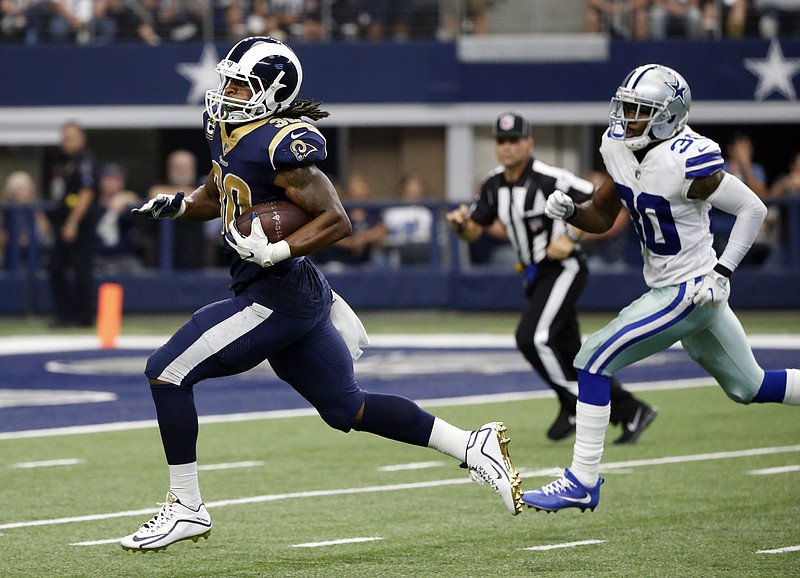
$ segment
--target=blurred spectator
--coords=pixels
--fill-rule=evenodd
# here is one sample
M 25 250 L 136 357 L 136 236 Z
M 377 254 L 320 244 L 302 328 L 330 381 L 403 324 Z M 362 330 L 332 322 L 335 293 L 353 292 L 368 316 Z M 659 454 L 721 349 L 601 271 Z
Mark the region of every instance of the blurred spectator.
M 21 42 L 25 38 L 28 21 L 26 13 L 28 8 L 33 0 L 0 0 L 0 42 Z
M 125 42 L 142 41 L 151 45 L 159 44 L 160 40 L 154 28 L 151 15 L 138 0 L 95 0 L 94 15 L 94 40 L 98 43 L 105 44 L 113 42 Z
M 332 38 L 338 40 L 357 40 L 366 37 L 372 18 L 368 10 L 367 2 L 363 0 L 334 0 L 331 6 L 332 29 L 331 34 Z
M 668 38 L 701 38 L 703 34 L 701 0 L 654 0 L 650 9 L 649 17 L 650 23 L 650 37 L 655 40 L 662 40 Z
M 97 243 L 97 254 L 96 271 L 100 274 L 108 275 L 141 270 L 143 266 L 140 244 L 142 235 L 137 226 L 140 221 L 130 213 L 130 208 L 139 206 L 143 203 L 140 195 L 126 188 L 126 172 L 120 165 L 108 164 L 101 169 L 98 181 L 98 220 L 96 229 Z
M 770 189 L 768 194 L 769 198 L 800 197 L 800 149 L 793 154 L 788 173 L 777 179 Z
M 717 23 L 715 37 L 740 38 L 750 35 L 752 26 L 750 23 L 757 18 L 749 5 L 749 0 L 724 0 L 720 2 L 707 1 L 704 6 L 704 18 L 706 22 L 714 19 Z M 705 28 L 709 28 L 708 23 Z
M 763 199 L 767 194 L 766 173 L 761 164 L 753 162 L 753 143 L 749 136 L 739 131 L 735 131 L 731 136 L 726 145 L 726 156 L 723 166 L 724 170 L 739 178 L 760 197 Z
M 149 248 L 146 261 L 149 266 L 160 262 L 162 238 L 161 233 L 164 227 L 172 226 L 173 236 L 173 245 L 172 260 L 174 268 L 183 269 L 201 268 L 206 266 L 210 251 L 208 245 L 211 240 L 207 239 L 206 230 L 214 232 L 213 243 L 216 250 L 221 252 L 219 241 L 220 221 L 195 222 L 183 220 L 169 221 L 148 220 L 144 222 L 156 229 L 148 237 L 157 243 Z M 178 149 L 168 155 L 166 163 L 166 182 L 154 185 L 148 190 L 148 198 L 153 198 L 159 194 L 173 195 L 180 191 L 184 192 L 187 196 L 201 184 L 197 171 L 197 160 L 194 154 L 188 150 Z M 218 265 L 215 260 L 209 265 Z
M 489 34 L 487 11 L 493 0 L 443 0 L 441 4 L 442 24 L 441 36 L 445 39 L 455 39 L 462 34 L 475 35 L 484 35 Z
M 320 0 L 253 0 L 251 10 L 246 19 L 246 30 L 249 35 L 267 35 L 283 41 L 304 40 L 320 40 L 323 34 L 323 30 L 320 22 L 321 14 Z
M 432 39 L 436 37 L 439 26 L 439 0 L 419 0 L 404 2 L 398 2 L 390 0 L 376 0 L 369 3 L 370 7 L 369 12 L 370 20 L 369 37 L 374 40 L 385 38 L 391 38 L 396 40 L 423 39 Z
M 92 0 L 33 0 L 27 12 L 27 26 L 25 40 L 27 44 L 36 44 L 42 42 L 72 42 L 76 41 L 82 44 L 88 43 L 91 38 L 90 23 L 94 16 Z
M 762 165 L 753 161 L 753 143 L 749 136 L 739 131 L 734 131 L 725 146 L 724 170 L 738 178 L 756 193 L 762 200 L 766 199 L 768 191 L 766 173 Z M 760 229 L 759 233 L 750 250 L 742 261 L 741 265 L 757 265 L 765 262 L 778 241 L 780 213 L 778 207 L 769 207 L 768 214 Z M 732 227 L 732 217 L 728 215 L 723 215 L 714 210 L 713 216 L 715 224 L 722 224 L 724 228 Z M 721 251 L 723 239 L 715 240 L 715 248 Z
M 63 125 L 61 135 L 60 156 L 53 168 L 50 183 L 50 195 L 56 206 L 48 214 L 55 239 L 48 267 L 52 297 L 55 307 L 54 326 L 89 326 L 93 324 L 97 302 L 94 275 L 94 263 L 98 162 L 87 146 L 87 137 L 82 127 L 73 122 Z
M 585 18 L 584 32 L 597 33 L 605 32 L 614 38 L 635 39 L 645 39 L 649 37 L 648 14 L 648 8 L 649 0 L 588 0 Z
M 30 257 L 41 257 L 47 248 L 52 245 L 52 232 L 49 221 L 41 207 L 32 208 L 32 212 L 22 211 L 19 207 L 31 207 L 41 201 L 33 177 L 25 171 L 14 171 L 6 177 L 0 197 L 0 202 L 3 206 L 0 215 L 0 255 L 6 268 L 10 270 L 16 269 Z M 28 254 L 34 242 L 36 243 L 37 255 Z
M 202 34 L 208 6 L 205 0 L 141 0 L 142 7 L 148 15 L 148 20 L 154 28 L 155 33 L 160 39 L 180 42 L 200 39 Z
M 385 258 L 382 251 L 382 245 L 387 233 L 378 208 L 370 205 L 371 193 L 369 182 L 360 174 L 354 174 L 349 178 L 343 201 L 352 225 L 352 232 L 350 236 L 345 238 L 318 254 L 316 261 L 325 265 L 329 268 L 344 265 L 364 265 L 368 264 L 381 265 L 385 264 Z
M 400 198 L 403 204 L 385 209 L 383 213 L 383 221 L 388 231 L 388 236 L 386 240 L 387 252 L 390 265 L 417 265 L 428 264 L 430 260 L 431 243 L 433 242 L 433 224 L 434 214 L 430 208 L 420 203 L 425 195 L 426 191 L 426 183 L 420 175 L 410 174 L 400 178 Z
M 754 0 L 754 5 L 760 16 L 758 25 L 760 36 L 764 38 L 795 38 L 800 37 L 800 0 Z

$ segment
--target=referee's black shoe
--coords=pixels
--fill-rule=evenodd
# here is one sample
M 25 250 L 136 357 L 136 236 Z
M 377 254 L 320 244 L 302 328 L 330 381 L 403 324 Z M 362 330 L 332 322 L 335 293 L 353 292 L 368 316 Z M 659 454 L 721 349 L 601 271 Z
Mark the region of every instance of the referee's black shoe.
M 559 441 L 567 438 L 575 433 L 576 423 L 576 417 L 574 412 L 562 408 L 555 420 L 547 431 L 547 437 L 553 441 Z
M 631 419 L 622 422 L 622 435 L 613 442 L 615 444 L 631 444 L 635 443 L 647 427 L 650 425 L 657 415 L 657 409 L 649 406 L 644 403 L 640 403 L 635 413 Z

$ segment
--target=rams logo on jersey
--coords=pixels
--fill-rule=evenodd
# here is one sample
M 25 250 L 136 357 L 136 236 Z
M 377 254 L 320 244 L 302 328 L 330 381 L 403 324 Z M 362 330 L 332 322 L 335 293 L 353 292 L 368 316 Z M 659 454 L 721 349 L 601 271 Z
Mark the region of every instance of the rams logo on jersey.
M 293 140 L 290 145 L 290 150 L 298 161 L 302 161 L 310 154 L 317 151 L 317 148 L 301 140 Z

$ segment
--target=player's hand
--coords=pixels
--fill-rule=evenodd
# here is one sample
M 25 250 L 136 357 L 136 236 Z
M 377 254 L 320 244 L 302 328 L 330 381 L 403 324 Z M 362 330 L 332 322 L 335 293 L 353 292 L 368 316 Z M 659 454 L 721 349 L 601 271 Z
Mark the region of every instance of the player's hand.
M 545 207 L 545 213 L 548 218 L 555 219 L 566 220 L 573 216 L 575 212 L 575 205 L 573 200 L 563 192 L 557 190 L 548 196 Z
M 242 259 L 256 264 L 262 267 L 269 267 L 292 256 L 288 243 L 284 240 L 274 243 L 270 243 L 264 231 L 259 217 L 255 214 L 251 221 L 251 232 L 247 237 L 243 237 L 237 229 L 235 219 L 229 223 L 229 231 L 225 236 L 226 242 L 239 254 Z
M 176 195 L 160 194 L 149 200 L 142 207 L 130 209 L 132 213 L 155 219 L 160 219 L 164 218 L 177 219 L 183 214 L 186 208 L 186 204 L 184 200 L 184 194 L 181 190 Z
M 713 270 L 702 277 L 701 282 L 696 284 L 694 288 L 694 292 L 691 296 L 691 300 L 695 305 L 703 306 L 718 307 L 727 301 L 730 293 L 729 278 Z

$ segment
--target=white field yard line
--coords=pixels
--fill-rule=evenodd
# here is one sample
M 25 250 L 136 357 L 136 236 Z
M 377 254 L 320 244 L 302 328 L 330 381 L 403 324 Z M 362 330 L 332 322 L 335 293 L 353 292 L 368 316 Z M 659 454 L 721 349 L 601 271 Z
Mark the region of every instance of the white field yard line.
M 86 460 L 78 458 L 64 458 L 58 459 L 40 461 L 26 462 L 22 462 L 11 464 L 10 468 L 27 469 L 62 466 L 77 465 L 86 463 Z
M 748 471 L 748 474 L 755 475 L 772 475 L 784 473 L 789 473 L 796 472 L 800 471 L 800 465 L 791 465 L 787 466 L 761 469 Z
M 290 499 L 301 499 L 333 496 L 420 489 L 474 483 L 467 477 L 460 477 L 456 479 L 449 479 L 412 483 L 311 491 L 264 495 L 215 501 L 205 504 L 209 508 L 213 508 L 271 502 Z M 609 463 L 604 465 L 604 470 L 702 461 L 796 452 L 800 452 L 800 445 L 760 448 L 727 452 L 667 457 L 651 459 Z M 156 508 L 143 509 L 41 520 L 0 524 L 0 530 L 103 520 L 117 518 L 152 515 L 157 512 Z M 543 477 L 552 475 L 556 468 L 547 468 L 536 470 L 520 470 L 520 474 L 527 477 Z
M 292 547 L 299 548 L 312 548 L 336 545 L 377 541 L 383 540 L 383 537 L 358 537 L 354 538 L 346 538 L 326 541 L 296 544 L 292 545 Z
M 556 544 L 544 545 L 523 548 L 520 550 L 533 551 L 546 551 L 556 549 L 569 548 L 586 545 L 591 545 L 605 543 L 607 540 L 582 540 L 584 541 L 579 541 Z
M 158 427 L 156 420 L 142 420 L 138 421 L 78 426 L 73 426 L 0 433 L 0 441 L 54 436 L 75 435 L 134 430 Z M 496 394 L 415 400 L 419 405 L 430 408 L 447 406 L 480 405 L 550 398 L 555 396 L 551 389 L 538 391 L 500 393 Z M 210 424 L 227 423 L 268 419 L 279 419 L 297 417 L 318 416 L 317 412 L 312 408 L 279 410 L 203 416 L 199 418 L 199 424 Z M 685 389 L 716 386 L 712 377 L 635 383 L 626 383 L 625 387 L 630 391 L 643 391 Z
M 773 549 L 765 550 L 760 550 L 756 551 L 756 554 L 778 554 L 790 552 L 795 552 L 800 551 L 800 545 L 794 545 L 796 546 L 791 546 Z
M 370 345 L 383 348 L 400 347 L 414 349 L 437 348 L 516 348 L 514 337 L 509 334 L 437 334 L 423 335 L 377 334 L 370 336 Z M 102 351 L 98 338 L 94 336 L 64 335 L 60 336 L 22 336 L 0 337 L 0 355 L 12 355 L 16 354 L 92 350 Z M 748 343 L 755 348 L 800 349 L 800 335 L 782 334 L 773 335 L 748 335 Z M 168 340 L 170 336 L 121 336 L 117 342 L 117 349 L 156 349 Z M 675 344 L 669 349 L 681 349 L 680 344 Z

